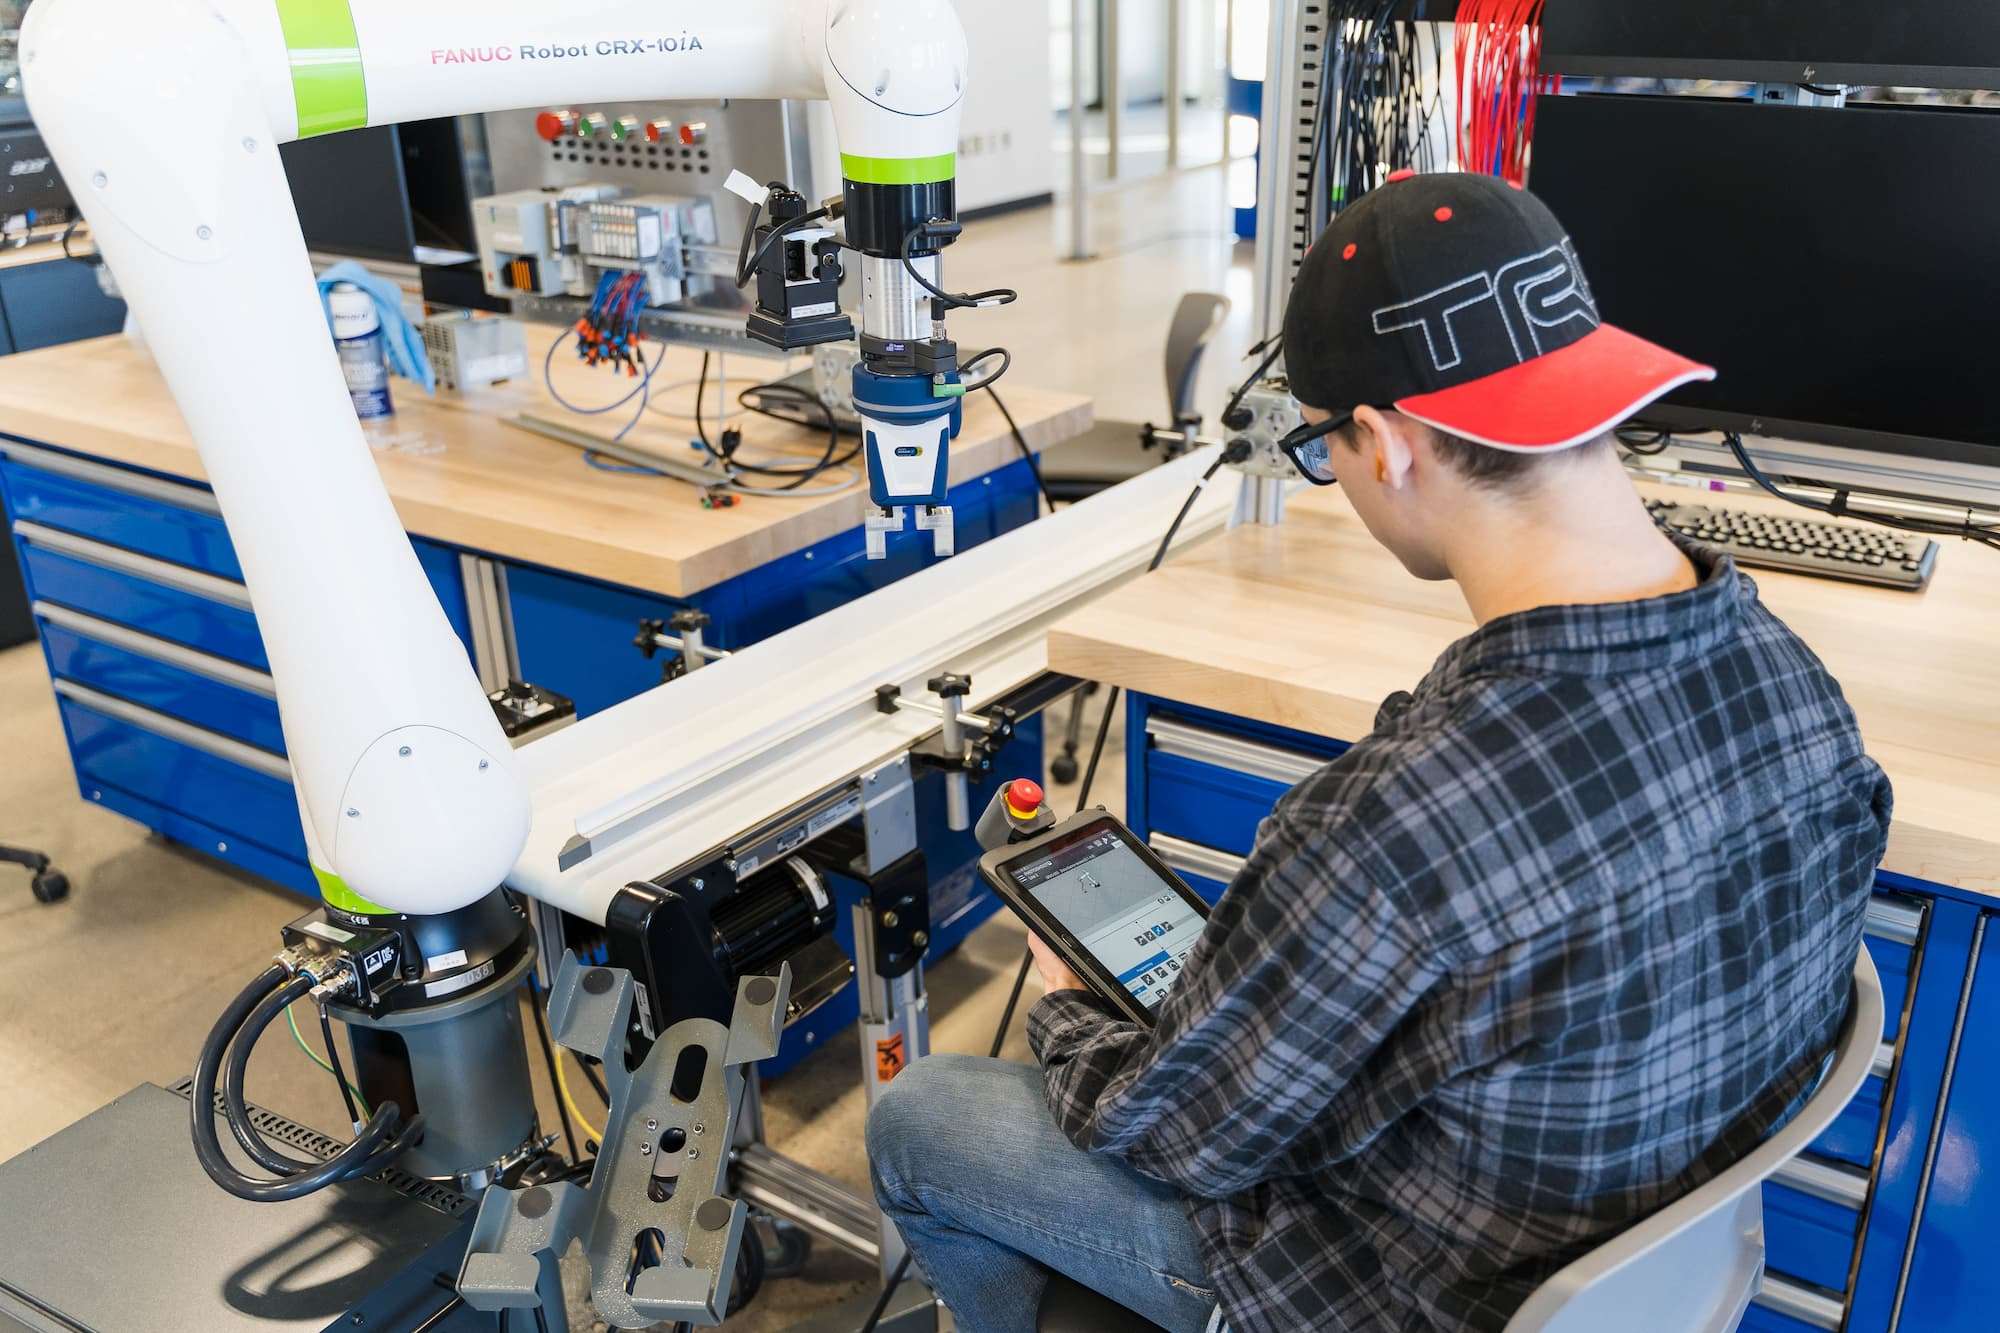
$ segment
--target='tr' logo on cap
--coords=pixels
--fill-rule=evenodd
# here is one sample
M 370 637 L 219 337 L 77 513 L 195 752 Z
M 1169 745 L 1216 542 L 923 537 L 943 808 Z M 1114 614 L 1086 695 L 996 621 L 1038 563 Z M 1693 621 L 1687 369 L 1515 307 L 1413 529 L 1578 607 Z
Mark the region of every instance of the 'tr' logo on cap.
M 1544 353 L 1542 332 L 1577 319 L 1594 329 L 1601 320 L 1569 240 L 1565 237 L 1559 244 L 1501 266 L 1497 271 L 1476 273 L 1409 301 L 1372 311 L 1372 325 L 1377 335 L 1387 336 L 1413 329 L 1421 330 L 1435 372 L 1449 371 L 1463 362 L 1455 317 L 1493 301 L 1497 307 L 1517 364 Z

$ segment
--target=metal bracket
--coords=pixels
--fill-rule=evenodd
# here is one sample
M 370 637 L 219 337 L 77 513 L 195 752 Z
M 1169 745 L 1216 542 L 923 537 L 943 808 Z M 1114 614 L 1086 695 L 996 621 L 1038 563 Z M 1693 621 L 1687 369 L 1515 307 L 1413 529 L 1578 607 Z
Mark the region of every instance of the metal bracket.
M 569 1049 L 601 1060 L 611 1100 L 606 1134 L 588 1185 L 562 1183 L 517 1191 L 489 1190 L 483 1199 L 457 1287 L 468 1305 L 485 1312 L 538 1306 L 543 1267 L 581 1239 L 590 1263 L 594 1309 L 613 1328 L 643 1328 L 664 1320 L 716 1327 L 726 1314 L 748 1213 L 747 1204 L 724 1193 L 745 1065 L 777 1053 L 792 973 L 742 978 L 729 1027 L 703 1018 L 678 1022 L 662 1036 L 636 1070 L 625 1069 L 624 1051 L 635 1003 L 633 978 L 624 970 L 585 966 L 567 952 L 550 993 L 549 1014 L 555 1039 Z

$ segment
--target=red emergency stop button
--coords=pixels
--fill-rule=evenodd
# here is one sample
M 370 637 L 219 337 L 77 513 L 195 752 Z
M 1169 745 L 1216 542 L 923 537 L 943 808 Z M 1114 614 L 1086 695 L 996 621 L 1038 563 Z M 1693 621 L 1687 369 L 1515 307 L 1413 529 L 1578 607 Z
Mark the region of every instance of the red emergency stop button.
M 1018 819 L 1031 819 L 1040 809 L 1044 801 L 1044 792 L 1039 784 L 1029 779 L 1018 779 L 1009 784 L 1006 790 L 1006 802 L 1009 813 Z
M 567 136 L 576 125 L 577 117 L 575 112 L 548 110 L 537 115 L 536 128 L 539 137 L 549 142 L 555 142 Z

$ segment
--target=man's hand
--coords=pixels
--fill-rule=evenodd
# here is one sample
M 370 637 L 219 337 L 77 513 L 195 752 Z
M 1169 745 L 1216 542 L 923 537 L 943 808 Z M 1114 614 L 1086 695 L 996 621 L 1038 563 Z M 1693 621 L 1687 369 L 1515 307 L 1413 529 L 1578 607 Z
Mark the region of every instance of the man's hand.
M 1047 945 L 1037 934 L 1030 932 L 1029 945 L 1034 962 L 1048 993 L 1069 990 L 1082 991 L 1087 989 L 1085 985 L 1064 960 Z

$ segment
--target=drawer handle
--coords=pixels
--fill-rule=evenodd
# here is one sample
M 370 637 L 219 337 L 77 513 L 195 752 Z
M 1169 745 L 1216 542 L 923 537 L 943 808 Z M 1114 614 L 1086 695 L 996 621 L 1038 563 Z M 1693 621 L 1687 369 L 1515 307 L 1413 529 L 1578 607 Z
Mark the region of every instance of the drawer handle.
M 279 781 L 291 783 L 293 774 L 287 761 L 268 752 L 132 703 L 66 680 L 57 679 L 53 684 L 56 694 L 114 719 L 173 741 L 189 748 L 252 770 Z
M 1802 1153 L 1785 1163 L 1769 1178 L 1774 1182 L 1819 1199 L 1858 1211 L 1865 1205 L 1870 1182 L 1868 1173 L 1847 1165 L 1834 1163 Z
M 1146 729 L 1154 749 L 1161 753 L 1247 773 L 1291 786 L 1301 782 L 1325 766 L 1326 760 L 1161 718 L 1149 716 Z
M 1911 947 L 1916 946 L 1924 919 L 1924 906 L 1905 897 L 1872 896 L 1866 909 L 1863 931 L 1870 936 Z
M 9 440 L 0 440 L 0 454 L 44 472 L 90 483 L 109 490 L 157 501 L 179 508 L 212 516 L 220 516 L 220 506 L 211 492 L 197 487 L 150 477 L 108 465 L 92 462 Z
M 58 605 L 36 601 L 32 609 L 37 618 L 98 642 L 274 700 L 276 696 L 273 678 L 266 673 Z
M 1766 1271 L 1753 1302 L 1763 1307 L 1833 1333 L 1840 1329 L 1846 1314 L 1844 1301 L 1819 1289 L 1797 1283 Z
M 1148 841 L 1148 845 L 1161 860 L 1178 873 L 1193 875 L 1225 884 L 1232 882 L 1246 863 L 1245 858 L 1166 835 L 1155 834 Z
M 247 588 L 242 584 L 28 521 L 15 523 L 16 534 L 31 545 L 60 553 L 93 565 L 123 573 L 245 611 L 253 610 Z

